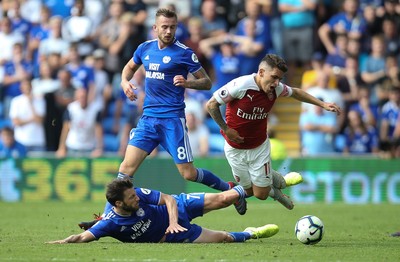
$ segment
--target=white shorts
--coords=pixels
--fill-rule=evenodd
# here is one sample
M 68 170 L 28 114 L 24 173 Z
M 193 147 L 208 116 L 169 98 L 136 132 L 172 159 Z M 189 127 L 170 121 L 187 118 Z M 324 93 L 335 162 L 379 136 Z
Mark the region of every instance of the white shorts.
M 227 159 L 231 167 L 233 176 L 236 181 L 237 182 L 246 189 L 251 188 L 253 184 L 259 187 L 266 187 L 272 185 L 272 175 L 270 175 L 271 170 L 270 149 L 270 143 L 268 137 L 265 142 L 256 148 L 252 149 L 237 149 L 232 147 L 225 141 L 224 151 Z

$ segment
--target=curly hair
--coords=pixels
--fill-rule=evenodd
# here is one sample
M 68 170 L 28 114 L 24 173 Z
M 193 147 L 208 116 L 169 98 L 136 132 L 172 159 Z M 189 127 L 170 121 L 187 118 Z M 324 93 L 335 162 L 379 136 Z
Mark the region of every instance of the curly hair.
M 133 187 L 133 182 L 129 179 L 114 179 L 112 182 L 107 185 L 106 196 L 107 201 L 112 205 L 115 206 L 116 201 L 123 201 L 124 197 L 124 191 Z

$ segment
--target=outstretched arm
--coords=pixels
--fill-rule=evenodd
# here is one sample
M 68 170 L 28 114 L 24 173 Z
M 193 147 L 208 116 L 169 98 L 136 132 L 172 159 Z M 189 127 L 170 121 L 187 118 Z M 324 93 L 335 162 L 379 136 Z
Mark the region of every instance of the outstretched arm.
M 82 233 L 77 235 L 72 235 L 62 240 L 50 241 L 45 243 L 52 244 L 58 244 L 77 243 L 85 243 L 90 242 L 95 240 L 95 236 L 88 231 L 86 231 Z
M 187 229 L 183 227 L 178 224 L 178 209 L 177 204 L 175 198 L 170 195 L 165 194 L 161 192 L 161 196 L 160 200 L 159 205 L 166 205 L 168 211 L 169 217 L 169 225 L 165 232 L 166 234 L 173 233 L 177 233 L 187 231 Z
M 341 111 L 340 107 L 334 103 L 332 103 L 324 102 L 318 99 L 304 91 L 298 88 L 294 88 L 292 87 L 293 92 L 292 97 L 299 101 L 308 103 L 316 105 L 326 110 L 326 111 L 335 112 L 339 115 L 340 115 Z

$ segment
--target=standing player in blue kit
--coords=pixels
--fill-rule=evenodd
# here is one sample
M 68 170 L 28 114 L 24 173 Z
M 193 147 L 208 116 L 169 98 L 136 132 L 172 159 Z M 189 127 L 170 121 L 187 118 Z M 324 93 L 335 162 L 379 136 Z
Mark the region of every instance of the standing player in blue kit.
M 193 51 L 175 39 L 175 32 L 177 28 L 177 17 L 176 13 L 167 9 L 159 9 L 156 14 L 156 21 L 152 28 L 157 35 L 156 39 L 147 41 L 141 44 L 134 53 L 133 58 L 125 66 L 122 71 L 121 85 L 126 96 L 133 101 L 137 99 L 136 88 L 130 81 L 141 65 L 145 67 L 145 96 L 143 108 L 143 114 L 135 129 L 131 131 L 129 140 L 124 159 L 119 168 L 118 178 L 132 177 L 146 157 L 160 144 L 173 158 L 179 172 L 186 180 L 197 182 L 221 191 L 226 191 L 234 186 L 232 182 L 227 183 L 208 170 L 193 167 L 193 158 L 186 127 L 184 95 L 186 88 L 200 90 L 209 90 L 211 86 L 211 80 L 199 62 Z M 245 214 L 246 209 L 246 200 L 242 197 L 235 205 L 239 213 Z M 83 228 L 90 228 L 90 222 L 84 222 L 79 225 Z M 186 79 L 190 72 L 192 78 Z

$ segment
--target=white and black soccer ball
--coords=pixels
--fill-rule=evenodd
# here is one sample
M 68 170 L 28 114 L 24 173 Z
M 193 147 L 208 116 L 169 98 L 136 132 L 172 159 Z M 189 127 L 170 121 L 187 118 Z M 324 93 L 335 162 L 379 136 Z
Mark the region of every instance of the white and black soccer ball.
M 295 228 L 295 234 L 297 239 L 302 243 L 308 245 L 312 245 L 317 243 L 321 241 L 323 237 L 324 233 L 324 225 L 322 221 L 317 217 L 313 215 L 308 215 L 301 217 L 297 222 Z

